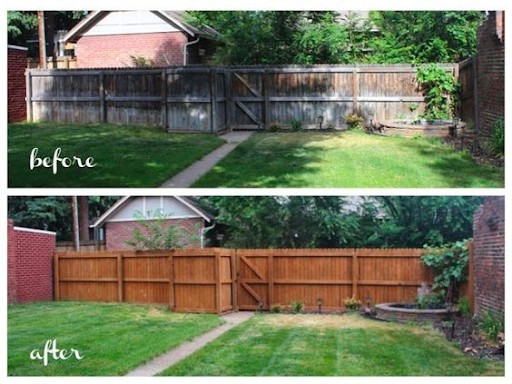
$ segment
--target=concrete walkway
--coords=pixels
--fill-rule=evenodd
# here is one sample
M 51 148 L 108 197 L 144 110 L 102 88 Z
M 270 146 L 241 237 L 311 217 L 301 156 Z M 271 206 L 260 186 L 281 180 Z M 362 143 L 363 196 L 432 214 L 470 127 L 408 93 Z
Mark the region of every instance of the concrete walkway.
M 185 188 L 189 187 L 203 175 L 209 171 L 213 166 L 228 154 L 242 142 L 246 140 L 251 136 L 252 132 L 241 131 L 237 132 L 230 132 L 219 136 L 227 142 L 221 146 L 172 178 L 161 185 L 161 188 Z
M 193 353 L 235 326 L 247 320 L 254 315 L 254 312 L 235 312 L 222 316 L 226 323 L 196 338 L 189 342 L 187 342 L 172 350 L 156 358 L 126 374 L 126 376 L 154 376 L 169 367 L 175 364 Z

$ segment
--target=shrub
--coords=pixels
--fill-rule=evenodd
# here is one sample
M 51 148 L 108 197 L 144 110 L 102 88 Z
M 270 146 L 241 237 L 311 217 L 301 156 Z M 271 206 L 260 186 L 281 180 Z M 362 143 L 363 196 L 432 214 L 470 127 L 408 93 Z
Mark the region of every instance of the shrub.
M 270 310 L 271 313 L 281 313 L 282 311 L 282 306 L 280 304 L 276 304 L 272 306 Z
M 452 302 L 456 288 L 459 282 L 465 281 L 467 277 L 466 267 L 467 267 L 469 255 L 467 246 L 469 239 L 437 247 L 426 247 L 426 253 L 421 259 L 424 264 L 432 268 L 435 274 L 433 288 L 445 302 Z
M 345 121 L 349 129 L 355 129 L 353 128 L 362 129 L 363 125 L 364 121 L 362 117 L 356 114 L 350 114 L 345 117 Z
M 460 298 L 459 299 L 457 304 L 460 314 L 464 316 L 468 316 L 470 313 L 470 306 L 469 299 L 465 296 Z
M 500 334 L 503 334 L 504 330 L 504 313 L 495 314 L 491 311 L 487 311 L 484 315 L 482 319 L 478 322 L 479 329 L 485 333 L 488 339 L 494 341 L 498 341 Z
M 433 292 L 431 292 L 424 295 L 424 296 L 417 300 L 418 308 L 421 309 L 438 309 L 443 308 L 443 302 L 442 298 L 439 293 Z
M 303 309 L 304 305 L 304 303 L 300 301 L 295 301 L 291 303 L 290 302 L 291 309 L 292 307 L 292 312 L 296 314 L 301 313 Z
M 358 311 L 362 304 L 362 302 L 355 297 L 355 294 L 354 296 L 345 298 L 343 301 L 345 308 L 350 311 Z
M 132 61 L 132 65 L 137 68 L 148 68 L 155 67 L 155 62 L 151 59 L 150 59 L 140 56 L 129 55 Z
M 277 122 L 272 122 L 267 126 L 267 130 L 271 132 L 276 132 L 280 130 L 281 130 L 281 125 Z
M 459 87 L 454 76 L 439 66 L 433 64 L 425 67 L 418 67 L 416 77 L 420 89 L 424 96 L 426 104 L 425 112 L 422 116 L 428 120 L 441 119 L 448 119 L 452 118 L 457 106 L 457 94 Z
M 299 131 L 301 131 L 303 128 L 302 122 L 299 120 L 293 120 L 290 122 L 292 130 L 296 132 Z
M 503 118 L 499 119 L 493 124 L 491 138 L 492 151 L 494 155 L 503 156 L 505 148 L 505 127 Z

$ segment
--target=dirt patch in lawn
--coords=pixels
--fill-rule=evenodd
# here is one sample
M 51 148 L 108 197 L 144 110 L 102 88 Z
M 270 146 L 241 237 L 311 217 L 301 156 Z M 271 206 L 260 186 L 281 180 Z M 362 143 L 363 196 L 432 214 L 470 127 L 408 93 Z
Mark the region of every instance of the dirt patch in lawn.
M 346 314 L 342 315 L 320 314 L 268 314 L 261 317 L 261 323 L 279 327 L 304 327 L 320 329 L 333 328 L 361 328 L 388 329 L 394 326 L 393 324 L 382 322 L 369 320 L 358 315 L 354 315 Z

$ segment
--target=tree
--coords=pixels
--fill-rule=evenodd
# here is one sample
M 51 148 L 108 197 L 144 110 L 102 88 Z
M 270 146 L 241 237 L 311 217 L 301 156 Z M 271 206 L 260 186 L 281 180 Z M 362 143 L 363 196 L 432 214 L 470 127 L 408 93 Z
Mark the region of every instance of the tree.
M 381 11 L 371 13 L 372 19 L 380 31 L 381 36 L 371 42 L 373 52 L 369 59 L 376 63 L 396 63 L 401 62 L 414 63 L 459 62 L 476 54 L 476 32 L 484 17 L 483 13 L 478 11 Z
M 44 229 L 56 232 L 58 241 L 71 240 L 72 236 L 72 223 L 71 206 L 69 198 L 65 196 L 8 196 L 8 217 L 13 219 L 16 225 L 39 229 Z M 80 208 L 88 212 L 88 220 L 93 220 L 99 217 L 120 198 L 117 196 L 88 196 L 87 201 L 88 207 L 85 207 L 84 201 L 85 197 L 81 197 L 82 205 Z M 84 216 L 81 227 L 86 226 L 88 229 L 88 221 L 86 225 Z

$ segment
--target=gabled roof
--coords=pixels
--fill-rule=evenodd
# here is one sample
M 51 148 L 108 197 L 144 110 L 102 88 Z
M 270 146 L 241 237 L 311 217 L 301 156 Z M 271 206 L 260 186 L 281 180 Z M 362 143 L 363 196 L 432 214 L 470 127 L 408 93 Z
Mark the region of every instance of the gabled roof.
M 184 32 L 192 37 L 200 37 L 210 39 L 216 39 L 220 34 L 211 27 L 206 26 L 201 29 L 195 27 L 185 21 L 186 12 L 176 11 L 150 11 L 174 27 Z M 80 37 L 107 15 L 114 11 L 93 11 L 70 30 L 62 39 L 63 42 L 77 42 Z
M 125 196 L 118 201 L 110 208 L 90 226 L 92 228 L 101 227 L 113 214 L 117 212 L 130 201 L 130 200 L 142 196 Z M 178 196 L 164 196 L 167 197 L 172 197 L 180 202 L 196 213 L 206 221 L 209 223 L 213 220 L 213 216 L 212 216 L 197 206 L 190 198 Z

